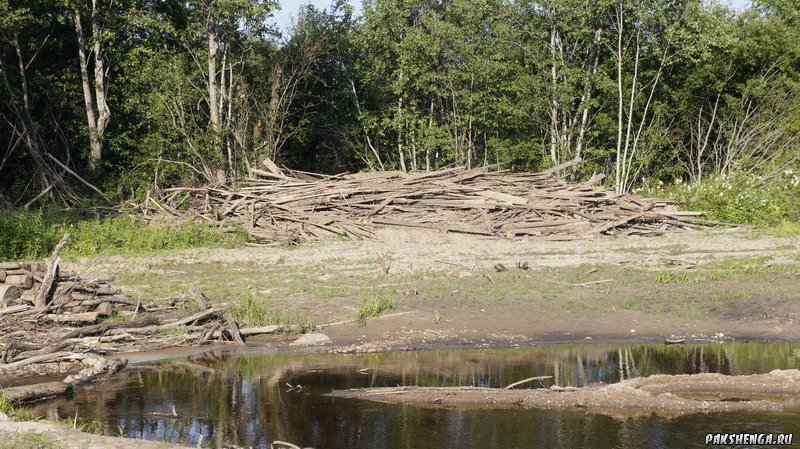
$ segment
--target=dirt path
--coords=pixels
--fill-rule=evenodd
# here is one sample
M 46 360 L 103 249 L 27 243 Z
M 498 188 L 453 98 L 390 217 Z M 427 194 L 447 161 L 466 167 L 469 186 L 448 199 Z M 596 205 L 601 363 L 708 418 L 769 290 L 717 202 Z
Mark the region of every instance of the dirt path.
M 115 282 L 133 297 L 156 298 L 184 293 L 193 284 L 219 302 L 255 306 L 254 320 L 322 324 L 341 321 L 355 322 L 322 328 L 340 351 L 367 351 L 458 344 L 473 347 L 501 344 L 521 345 L 551 341 L 660 341 L 671 336 L 693 341 L 739 339 L 800 341 L 800 237 L 777 238 L 747 231 L 675 233 L 659 237 L 598 237 L 586 240 L 498 239 L 421 230 L 379 229 L 376 239 L 355 241 L 334 239 L 290 247 L 247 247 L 224 250 L 191 250 L 153 257 L 102 257 L 73 264 L 72 269 L 89 268 L 118 276 Z M 381 319 L 353 320 L 364 303 L 384 299 L 393 303 L 394 309 Z

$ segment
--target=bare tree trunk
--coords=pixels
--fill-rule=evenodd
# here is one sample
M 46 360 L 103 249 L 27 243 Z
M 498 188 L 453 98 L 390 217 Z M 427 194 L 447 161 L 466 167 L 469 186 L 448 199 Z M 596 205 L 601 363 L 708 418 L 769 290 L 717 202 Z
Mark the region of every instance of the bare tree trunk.
M 96 154 L 92 154 L 98 163 L 102 159 L 103 137 L 106 129 L 110 121 L 111 116 L 111 112 L 107 102 L 106 87 L 106 72 L 102 42 L 102 35 L 103 31 L 96 0 L 92 0 L 92 13 L 91 17 L 94 42 L 93 48 L 95 65 L 94 70 L 94 84 L 96 107 L 98 112 L 97 125 L 97 137 L 98 145 Z
M 558 165 L 559 161 L 558 153 L 559 127 L 559 109 L 557 86 L 558 81 L 557 78 L 556 35 L 555 25 L 554 24 L 550 34 L 551 68 L 551 74 L 552 90 L 550 102 L 550 113 L 551 117 L 550 130 L 550 154 L 551 160 L 554 165 Z
M 216 27 L 211 17 L 209 17 L 207 29 L 208 57 L 207 63 L 208 65 L 208 99 L 211 125 L 212 129 L 215 133 L 220 131 L 220 118 L 218 105 L 219 105 L 218 95 L 219 87 L 217 77 L 217 69 L 218 37 L 216 33 Z
M 595 50 L 596 52 L 594 60 L 590 79 L 587 81 L 581 101 L 583 107 L 578 136 L 576 146 L 575 157 L 579 159 L 582 155 L 583 143 L 588 124 L 589 106 L 592 96 L 592 86 L 599 67 L 599 52 Z M 602 33 L 602 29 L 598 29 L 595 34 L 595 45 L 599 45 Z
M 78 56 L 84 99 L 84 103 L 89 131 L 90 143 L 90 167 L 94 170 L 98 168 L 99 163 L 102 158 L 102 146 L 95 109 L 95 102 L 92 92 L 88 68 L 88 60 L 85 40 L 82 28 L 80 10 L 74 9 L 74 22 L 78 43 Z
M 407 168 L 403 149 L 402 140 L 402 135 L 403 123 L 402 118 L 403 98 L 401 95 L 398 99 L 397 110 L 398 127 L 397 136 L 397 148 L 400 165 L 402 171 L 407 173 Z
M 623 17 L 622 6 L 620 3 L 617 7 L 618 32 L 617 39 L 617 77 L 618 99 L 617 142 L 615 165 L 615 185 L 618 192 L 621 186 L 621 166 L 623 123 L 624 99 L 623 77 L 622 76 L 623 56 L 622 52 L 623 48 Z

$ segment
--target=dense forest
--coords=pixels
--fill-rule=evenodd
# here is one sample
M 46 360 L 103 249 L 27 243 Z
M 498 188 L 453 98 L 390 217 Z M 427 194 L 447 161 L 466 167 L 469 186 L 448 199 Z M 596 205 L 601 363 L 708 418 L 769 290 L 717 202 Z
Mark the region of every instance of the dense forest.
M 449 166 L 498 166 L 513 170 L 540 170 L 580 156 L 585 161 L 571 177 L 604 172 L 606 184 L 620 191 L 663 185 L 742 181 L 749 189 L 780 180 L 781 189 L 798 193 L 797 163 L 800 149 L 800 7 L 795 0 L 759 0 L 747 11 L 736 12 L 712 0 L 539 0 L 366 0 L 358 17 L 343 0 L 322 11 L 307 5 L 289 31 L 282 34 L 267 23 L 278 4 L 261 0 L 1 0 L 0 5 L 0 205 L 85 204 L 85 198 L 125 200 L 156 186 L 231 183 L 267 159 L 293 169 L 326 173 L 363 170 L 431 170 Z

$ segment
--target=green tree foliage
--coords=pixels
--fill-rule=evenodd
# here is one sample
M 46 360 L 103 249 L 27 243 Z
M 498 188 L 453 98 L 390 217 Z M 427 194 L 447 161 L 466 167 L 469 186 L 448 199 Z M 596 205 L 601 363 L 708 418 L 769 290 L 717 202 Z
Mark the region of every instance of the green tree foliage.
M 367 169 L 429 170 L 455 165 L 470 167 L 496 165 L 515 170 L 538 170 L 579 157 L 586 161 L 572 175 L 578 177 L 604 172 L 607 184 L 624 191 L 640 185 L 755 176 L 767 182 L 789 169 L 797 169 L 800 139 L 800 10 L 794 0 L 761 0 L 740 14 L 719 3 L 696 0 L 600 0 L 588 3 L 575 0 L 367 0 L 359 18 L 344 0 L 323 11 L 307 5 L 285 36 L 266 24 L 277 4 L 270 0 L 0 0 L 0 194 L 9 205 L 53 201 L 73 204 L 92 194 L 90 183 L 117 200 L 139 195 L 149 188 L 191 183 L 235 183 L 250 170 L 264 170 L 273 162 L 295 169 L 329 173 Z M 101 130 L 103 102 L 111 115 Z

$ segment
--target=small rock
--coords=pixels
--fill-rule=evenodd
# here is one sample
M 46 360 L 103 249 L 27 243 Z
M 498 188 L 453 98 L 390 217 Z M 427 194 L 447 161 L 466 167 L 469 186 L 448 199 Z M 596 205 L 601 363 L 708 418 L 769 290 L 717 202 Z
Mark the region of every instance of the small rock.
M 0 422 L 9 421 L 11 421 L 10 420 L 9 416 L 2 412 L 0 412 Z
M 473 276 L 473 273 L 466 271 L 461 271 L 459 274 L 459 278 L 464 278 Z
M 583 339 L 588 340 L 592 340 L 592 337 L 588 336 L 587 336 Z
M 332 340 L 326 335 L 321 333 L 309 333 L 301 336 L 290 344 L 292 346 L 314 346 L 321 345 L 332 344 Z

